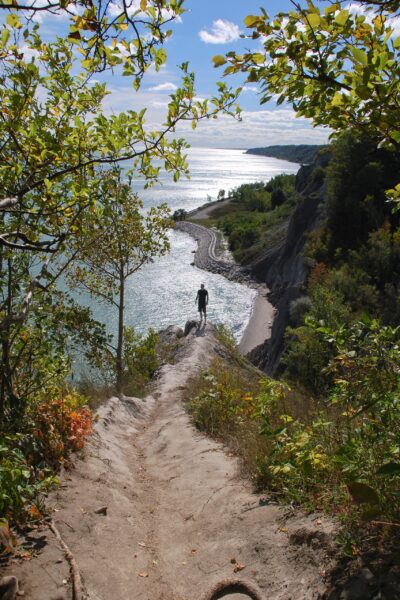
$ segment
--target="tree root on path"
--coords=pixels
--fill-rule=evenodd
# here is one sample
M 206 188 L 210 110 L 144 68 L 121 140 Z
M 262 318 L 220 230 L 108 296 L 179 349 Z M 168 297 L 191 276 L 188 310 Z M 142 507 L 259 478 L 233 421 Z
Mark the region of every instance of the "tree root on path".
M 199 599 L 201 600 L 218 600 L 228 595 L 237 594 L 242 594 L 246 595 L 253 600 L 263 600 L 261 593 L 258 589 L 251 584 L 242 580 L 228 579 L 218 583 Z
M 70 571 L 71 575 L 73 596 L 73 600 L 83 600 L 82 588 L 82 584 L 80 575 L 78 567 L 75 559 L 72 553 L 67 545 L 62 538 L 60 533 L 52 519 L 48 524 L 48 525 L 58 541 L 61 547 L 70 566 Z

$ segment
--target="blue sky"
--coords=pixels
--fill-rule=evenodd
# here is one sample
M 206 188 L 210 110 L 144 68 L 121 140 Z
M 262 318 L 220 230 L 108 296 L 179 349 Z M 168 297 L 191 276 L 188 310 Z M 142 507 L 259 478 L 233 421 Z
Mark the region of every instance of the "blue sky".
M 216 90 L 216 82 L 222 78 L 222 70 L 213 68 L 212 57 L 216 54 L 223 54 L 230 50 L 238 51 L 248 48 L 260 47 L 259 41 L 241 39 L 240 34 L 246 31 L 243 22 L 246 15 L 259 13 L 260 0 L 185 0 L 186 11 L 179 22 L 173 24 L 173 37 L 166 43 L 167 63 L 157 74 L 153 68 L 146 74 L 139 92 L 135 92 L 129 79 L 116 75 L 102 76 L 112 93 L 106 100 L 105 109 L 107 113 L 131 109 L 137 110 L 147 107 L 147 119 L 149 126 L 157 127 L 162 123 L 169 94 L 179 83 L 180 74 L 177 65 L 189 60 L 190 69 L 195 71 L 197 95 L 202 98 L 213 95 Z M 329 133 L 326 129 L 315 129 L 304 119 L 298 119 L 289 105 L 278 106 L 272 101 L 260 107 L 257 87 L 252 84 L 245 86 L 239 101 L 243 111 L 241 123 L 224 116 L 218 119 L 201 123 L 194 133 L 190 127 L 183 127 L 183 135 L 194 146 L 245 148 L 278 144 L 325 143 Z M 48 15 L 41 18 L 41 30 L 48 36 L 66 31 L 66 18 Z M 271 16 L 290 7 L 288 0 L 281 2 L 268 0 L 262 4 Z M 227 78 L 227 83 L 235 87 L 243 84 L 245 78 L 241 76 Z
M 156 123 L 162 118 L 163 108 L 168 99 L 169 88 L 179 84 L 179 72 L 176 65 L 189 60 L 190 67 L 196 74 L 196 88 L 199 97 L 204 98 L 213 95 L 216 89 L 216 82 L 222 78 L 222 70 L 213 68 L 212 57 L 216 54 L 223 54 L 230 50 L 238 51 L 247 47 L 254 48 L 260 42 L 240 39 L 240 33 L 246 31 L 243 22 L 246 15 L 259 13 L 260 0 L 186 0 L 185 5 L 187 11 L 182 17 L 182 22 L 173 25 L 174 36 L 167 43 L 167 65 L 158 73 L 152 72 L 145 78 L 142 88 L 135 101 L 135 107 L 148 106 L 148 119 Z M 243 148 L 276 144 L 305 143 L 325 143 L 329 133 L 326 129 L 315 129 L 304 119 L 297 119 L 291 107 L 282 105 L 277 107 L 274 101 L 260 107 L 257 87 L 253 84 L 246 86 L 240 98 L 239 103 L 243 110 L 243 118 L 241 124 L 228 117 L 201 123 L 193 134 L 189 127 L 184 131 L 184 135 L 192 145 L 201 146 Z M 117 110 L 125 108 L 132 97 L 129 84 L 123 80 L 117 84 L 115 80 L 111 83 L 115 93 L 107 102 L 110 108 Z M 289 2 L 268 1 L 262 5 L 271 15 L 290 7 Z M 243 84 L 244 77 L 226 78 L 229 85 L 238 86 Z

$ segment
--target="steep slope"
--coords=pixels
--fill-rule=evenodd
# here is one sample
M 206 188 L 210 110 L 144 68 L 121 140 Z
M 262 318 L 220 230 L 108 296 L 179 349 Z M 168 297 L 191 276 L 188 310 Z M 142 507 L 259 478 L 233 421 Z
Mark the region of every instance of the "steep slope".
M 324 147 L 320 145 L 277 145 L 265 147 L 248 149 L 245 153 L 250 154 L 272 157 L 302 164 L 311 164 L 315 159 L 317 153 Z
M 279 362 L 284 346 L 284 333 L 289 320 L 289 311 L 291 303 L 302 295 L 302 291 L 309 269 L 304 259 L 303 252 L 308 233 L 317 227 L 324 216 L 325 187 L 319 178 L 314 176 L 315 170 L 327 165 L 330 157 L 328 151 L 319 154 L 313 164 L 301 167 L 296 176 L 295 188 L 301 198 L 289 220 L 287 231 L 284 238 L 281 242 L 265 251 L 266 252 L 249 266 L 255 277 L 266 284 L 271 291 L 270 298 L 277 311 L 272 329 L 271 338 L 250 353 L 249 359 L 269 374 L 276 374 L 281 368 Z
M 185 338 L 177 338 L 177 327 L 169 330 L 169 341 L 177 347 L 174 364 L 166 364 L 161 370 L 152 394 L 145 399 L 112 399 L 100 409 L 96 432 L 88 445 L 85 458 L 64 476 L 61 488 L 53 495 L 54 519 L 75 558 L 82 575 L 87 599 L 195 600 L 219 581 L 229 579 L 245 579 L 257 584 L 269 600 L 309 600 L 321 598 L 325 591 L 324 574 L 335 564 L 331 554 L 334 525 L 321 517 L 296 515 L 284 523 L 284 511 L 277 505 L 253 493 L 250 484 L 241 478 L 236 459 L 219 444 L 193 429 L 181 400 L 189 378 L 207 366 L 214 356 L 224 352 L 210 324 L 205 331 L 193 331 Z M 48 600 L 52 594 L 58 593 L 58 598 L 70 598 L 68 568 L 56 541 L 46 527 L 30 533 L 25 543 L 36 547 L 32 560 L 13 564 L 8 572 L 17 575 L 29 600 Z

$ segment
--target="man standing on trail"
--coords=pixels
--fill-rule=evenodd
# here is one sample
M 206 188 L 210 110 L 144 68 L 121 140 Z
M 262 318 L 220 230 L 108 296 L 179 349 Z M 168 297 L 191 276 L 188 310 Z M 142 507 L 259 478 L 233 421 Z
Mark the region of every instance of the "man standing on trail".
M 205 288 L 204 284 L 202 282 L 201 287 L 198 291 L 196 296 L 195 303 L 198 302 L 198 308 L 200 315 L 200 326 L 202 322 L 203 314 L 204 316 L 204 323 L 206 323 L 206 307 L 208 303 L 209 295 L 208 297 L 208 292 Z

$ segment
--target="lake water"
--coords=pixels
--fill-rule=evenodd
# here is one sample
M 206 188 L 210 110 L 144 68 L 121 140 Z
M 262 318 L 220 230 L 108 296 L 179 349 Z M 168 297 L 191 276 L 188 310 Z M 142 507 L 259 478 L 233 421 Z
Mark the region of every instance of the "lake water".
M 192 251 L 196 249 L 196 242 L 184 233 L 170 232 L 171 252 L 166 256 L 156 260 L 131 277 L 127 284 L 126 307 L 126 323 L 143 334 L 151 327 L 158 330 L 172 324 L 183 327 L 186 321 L 197 316 L 194 300 L 200 283 L 204 283 L 209 292 L 208 318 L 214 323 L 222 323 L 231 329 L 235 337 L 239 341 L 250 317 L 255 291 L 243 285 L 229 281 L 221 276 L 200 270 L 190 264 L 193 260 Z M 267 181 L 279 173 L 296 173 L 299 168 L 297 164 L 271 158 L 245 154 L 240 150 L 194 148 L 189 151 L 190 178 L 174 183 L 169 176 L 163 174 L 159 185 L 146 190 L 141 189 L 140 182 L 136 182 L 135 186 L 147 208 L 166 201 L 173 211 L 180 208 L 191 210 L 207 202 L 208 195 L 216 199 L 219 190 L 223 189 L 227 192 L 243 183 Z M 116 330 L 117 316 L 109 306 L 99 305 L 94 307 L 95 317 L 106 323 L 111 332 Z

